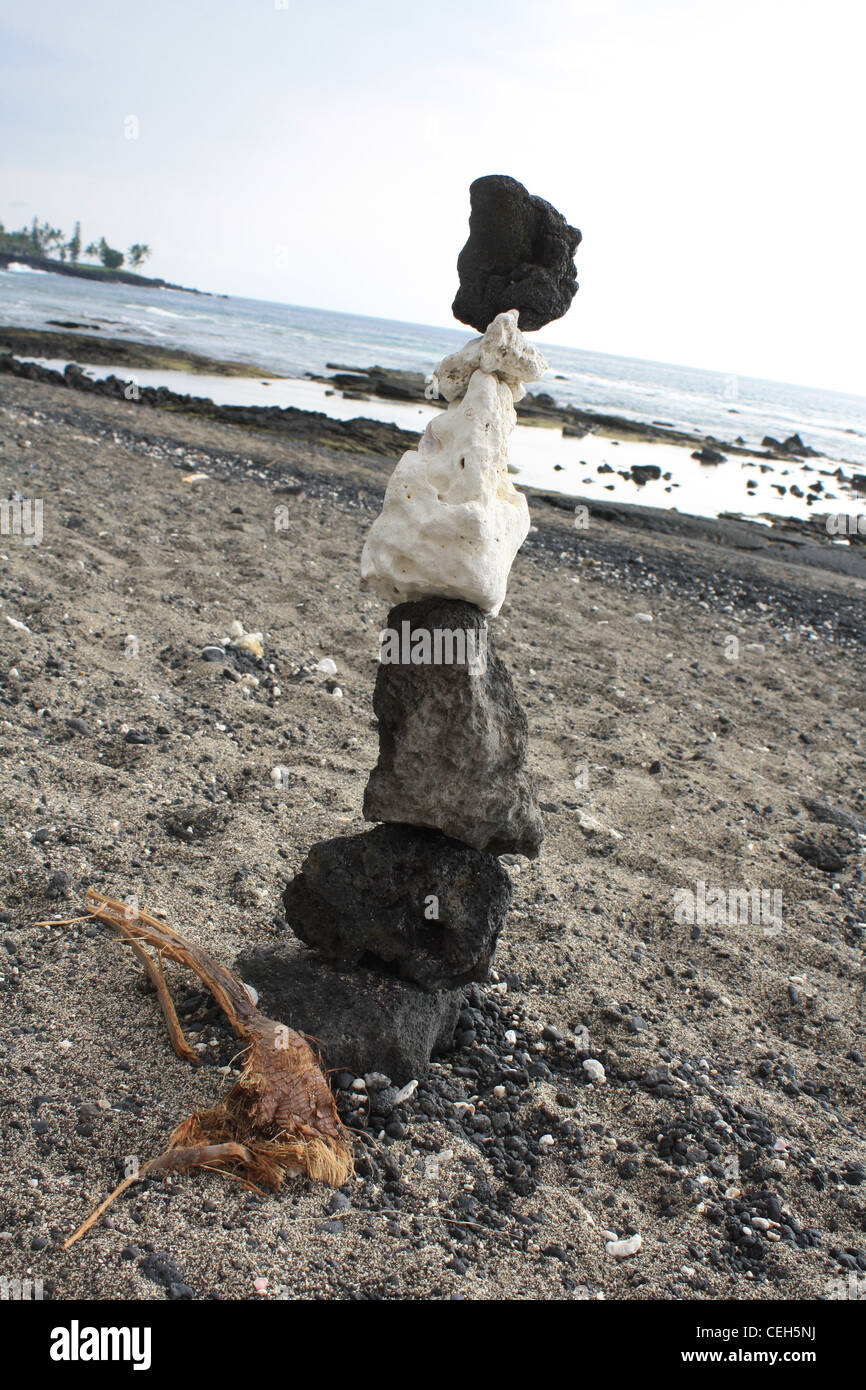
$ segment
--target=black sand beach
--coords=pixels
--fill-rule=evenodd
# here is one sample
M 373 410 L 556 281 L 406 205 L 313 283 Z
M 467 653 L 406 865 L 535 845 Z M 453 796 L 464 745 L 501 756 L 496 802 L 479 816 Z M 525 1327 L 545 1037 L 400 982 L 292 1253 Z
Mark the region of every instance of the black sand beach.
M 359 590 L 354 563 L 403 440 L 387 431 L 339 430 L 322 416 L 277 429 L 227 414 L 124 399 L 5 371 L 0 377 L 2 496 L 43 499 L 42 543 L 4 534 L 0 666 L 3 827 L 0 890 L 4 1071 L 0 1270 L 42 1279 L 51 1298 L 774 1299 L 833 1297 L 866 1272 L 863 991 L 864 649 L 862 542 L 834 548 L 818 529 L 708 521 L 613 505 L 595 507 L 581 530 L 568 500 L 530 495 L 534 527 L 513 568 L 507 602 L 490 633 L 526 707 L 547 840 L 539 860 L 509 862 L 515 897 L 490 983 L 469 989 L 456 1043 L 400 1105 L 338 1089 L 340 1110 L 355 1136 L 356 1176 L 339 1194 L 298 1180 L 278 1196 L 255 1194 L 212 1172 L 136 1184 L 68 1253 L 61 1244 L 120 1178 L 126 1158 L 159 1153 L 176 1122 L 222 1094 L 237 1046 L 209 999 L 169 968 L 183 1023 L 204 1064 L 195 1070 L 173 1056 L 156 1000 L 136 960 L 95 924 L 35 925 L 76 916 L 87 885 L 159 913 L 254 985 L 267 1011 L 281 1018 L 280 979 L 303 949 L 283 925 L 279 895 L 314 839 L 362 830 L 361 794 L 378 745 L 370 704 L 384 604 Z M 700 885 L 781 893 L 781 921 L 757 914 L 677 918 L 676 903 Z M 200 657 L 236 620 L 264 634 L 265 659 L 242 670 Z M 640 1252 L 618 1261 L 605 1244 L 639 1232 Z M 322 656 L 337 663 L 333 680 L 312 669 Z M 605 1068 L 603 1085 L 582 1065 L 593 1058 Z

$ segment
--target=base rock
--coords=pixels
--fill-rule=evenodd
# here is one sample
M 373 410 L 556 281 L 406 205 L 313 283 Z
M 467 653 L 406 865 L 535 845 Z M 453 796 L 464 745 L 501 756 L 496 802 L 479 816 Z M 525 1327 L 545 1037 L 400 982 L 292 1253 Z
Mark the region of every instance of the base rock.
M 410 635 L 402 649 L 413 651 L 426 631 L 430 650 L 444 649 L 441 633 L 464 633 L 467 652 L 484 652 L 484 660 L 450 664 L 380 663 L 372 700 L 379 721 L 380 753 L 364 795 L 364 817 L 371 821 L 428 827 L 492 854 L 515 853 L 536 858 L 544 834 L 532 779 L 526 764 L 528 737 L 527 718 L 517 699 L 507 668 L 490 648 L 485 621 L 478 607 L 462 601 L 433 598 L 394 606 L 388 617 L 388 630 Z
M 464 993 L 461 989 L 427 992 L 411 984 L 364 968 L 345 975 L 310 951 L 292 943 L 286 946 L 264 948 L 241 958 L 236 964 L 242 978 L 257 989 L 263 1009 L 314 1040 L 328 1069 L 344 1069 L 361 1076 L 374 1071 L 385 1073 L 397 1085 L 425 1076 L 431 1057 L 451 1048 Z
M 302 941 L 318 950 L 340 968 L 349 969 L 364 964 L 400 977 L 432 992 L 486 979 L 511 898 L 511 884 L 507 872 L 494 857 L 431 831 L 384 824 L 364 834 L 335 838 L 313 846 L 296 877 L 286 887 L 283 900 L 289 926 Z

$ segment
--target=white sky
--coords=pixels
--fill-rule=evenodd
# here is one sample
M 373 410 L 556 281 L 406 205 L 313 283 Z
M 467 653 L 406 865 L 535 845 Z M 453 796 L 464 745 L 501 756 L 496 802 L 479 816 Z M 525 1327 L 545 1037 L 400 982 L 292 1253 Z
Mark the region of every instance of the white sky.
M 106 0 L 47 1 L 27 7 L 0 0 L 0 220 L 15 227 L 35 214 L 69 230 L 80 217 L 85 240 L 105 238 L 122 249 L 141 239 L 156 249 L 147 271 L 200 288 L 421 322 L 451 324 L 456 256 L 467 235 L 468 184 L 481 173 L 509 173 L 555 204 L 585 234 L 577 258 L 581 288 L 568 317 L 544 330 L 544 338 L 578 347 L 866 393 L 864 189 L 866 7 L 858 0 L 538 0 L 520 5 L 511 0 L 287 0 L 151 0 L 137 7 Z M 130 114 L 141 123 L 137 141 L 123 135 Z

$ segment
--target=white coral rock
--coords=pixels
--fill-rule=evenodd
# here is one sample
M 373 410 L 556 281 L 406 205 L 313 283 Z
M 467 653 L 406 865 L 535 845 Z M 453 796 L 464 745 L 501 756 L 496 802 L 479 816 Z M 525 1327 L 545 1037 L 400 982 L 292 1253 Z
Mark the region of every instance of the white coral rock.
M 450 402 L 464 395 L 472 375 L 477 369 L 494 376 L 510 387 L 515 403 L 525 395 L 524 381 L 538 381 L 549 368 L 545 358 L 536 348 L 528 343 L 518 328 L 518 310 L 500 313 L 488 327 L 483 336 L 474 338 L 459 351 L 444 358 L 435 369 L 430 384 L 425 393 L 431 400 L 441 397 Z
M 624 1259 L 638 1252 L 642 1244 L 641 1234 L 637 1233 L 630 1237 L 622 1240 L 608 1241 L 605 1246 L 606 1252 L 615 1258 Z
M 372 526 L 361 555 L 362 580 L 390 604 L 436 596 L 465 600 L 478 606 L 485 614 L 496 615 L 503 603 L 510 566 L 530 527 L 527 499 L 513 487 L 507 472 L 507 441 L 516 420 L 511 387 L 491 373 L 476 368 L 469 379 L 465 397 L 431 420 L 416 449 L 403 455 L 387 485 L 382 512 Z

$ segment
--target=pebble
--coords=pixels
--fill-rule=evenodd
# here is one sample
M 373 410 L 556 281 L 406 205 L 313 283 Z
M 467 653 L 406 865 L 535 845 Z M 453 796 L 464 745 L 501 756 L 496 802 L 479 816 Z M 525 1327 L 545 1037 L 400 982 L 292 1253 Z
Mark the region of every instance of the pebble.
M 597 818 L 582 811 L 578 811 L 578 822 L 581 828 L 591 834 L 598 833 L 605 834 L 616 840 L 624 838 L 621 832 L 605 825 Z
M 606 1080 L 605 1070 L 602 1064 L 595 1059 L 589 1058 L 583 1061 L 582 1065 L 584 1070 L 590 1078 L 592 1082 L 599 1084 L 604 1084 Z
M 221 646 L 213 645 L 208 645 L 203 648 L 201 652 L 201 658 L 207 662 L 224 662 L 226 659 L 226 652 Z
M 330 658 L 324 658 L 316 663 L 314 669 L 324 675 L 335 676 L 338 669 L 336 663 Z
M 235 639 L 234 645 L 240 650 L 248 652 L 255 657 L 260 658 L 264 658 L 263 633 L 261 632 L 244 633 Z
M 374 1093 L 386 1090 L 391 1086 L 391 1081 L 389 1077 L 382 1073 L 372 1072 L 365 1075 L 363 1079 L 365 1085 L 368 1093 Z
M 638 1233 L 626 1239 L 620 1240 L 610 1240 L 605 1244 L 606 1253 L 618 1259 L 626 1258 L 636 1253 L 642 1246 L 642 1237 Z
M 394 1106 L 398 1106 L 413 1096 L 418 1086 L 418 1079 L 412 1079 L 403 1087 L 399 1090 L 394 1098 Z

